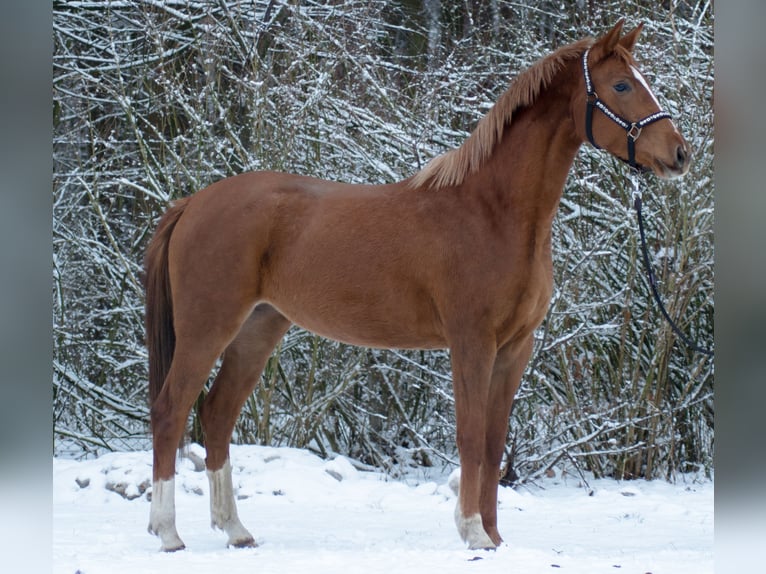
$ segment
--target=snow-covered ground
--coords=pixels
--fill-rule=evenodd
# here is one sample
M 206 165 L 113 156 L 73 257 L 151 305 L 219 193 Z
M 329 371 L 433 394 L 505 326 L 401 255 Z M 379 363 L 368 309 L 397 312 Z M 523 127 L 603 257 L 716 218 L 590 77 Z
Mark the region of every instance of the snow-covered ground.
M 452 520 L 456 498 L 448 484 L 448 476 L 430 477 L 416 473 L 396 482 L 381 474 L 356 471 L 345 458 L 325 461 L 303 450 L 234 445 L 231 456 L 240 517 L 260 544 L 254 549 L 226 549 L 224 533 L 210 529 L 207 477 L 190 459 L 179 460 L 176 484 L 177 525 L 188 549 L 171 555 L 158 552 L 159 540 L 145 532 L 150 511 L 145 489 L 151 478 L 151 452 L 111 453 L 89 461 L 53 459 L 53 572 L 62 574 L 177 573 L 279 573 L 346 574 L 456 572 L 535 574 L 539 572 L 598 573 L 704 574 L 713 572 L 713 482 L 683 476 L 677 483 L 590 481 L 586 489 L 576 477 L 546 479 L 538 485 L 517 490 L 502 487 L 499 497 L 499 527 L 507 543 L 495 552 L 469 551 L 463 547 Z

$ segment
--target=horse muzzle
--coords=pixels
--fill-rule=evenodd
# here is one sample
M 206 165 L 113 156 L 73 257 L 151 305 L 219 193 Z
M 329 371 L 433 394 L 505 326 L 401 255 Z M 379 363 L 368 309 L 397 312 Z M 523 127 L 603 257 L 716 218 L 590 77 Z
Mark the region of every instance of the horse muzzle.
M 680 177 L 686 174 L 689 170 L 691 162 L 691 152 L 690 145 L 683 139 L 681 143 L 676 144 L 674 151 L 669 160 L 657 158 L 655 165 L 653 170 L 658 177 L 665 179 L 672 179 Z

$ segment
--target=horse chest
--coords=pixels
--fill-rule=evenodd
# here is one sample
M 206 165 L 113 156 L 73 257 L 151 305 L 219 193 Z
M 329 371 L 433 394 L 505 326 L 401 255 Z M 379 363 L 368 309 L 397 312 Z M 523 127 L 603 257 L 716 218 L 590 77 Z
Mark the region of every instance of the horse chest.
M 538 264 L 515 277 L 506 287 L 504 297 L 499 297 L 496 323 L 496 336 L 498 343 L 502 344 L 512 339 L 523 338 L 531 334 L 542 322 L 547 312 L 552 292 L 552 270 L 549 264 Z

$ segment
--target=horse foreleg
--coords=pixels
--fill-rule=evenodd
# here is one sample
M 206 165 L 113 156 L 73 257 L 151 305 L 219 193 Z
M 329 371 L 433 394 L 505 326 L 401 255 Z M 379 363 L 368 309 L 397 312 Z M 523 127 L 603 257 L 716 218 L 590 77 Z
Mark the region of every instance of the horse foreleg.
M 500 349 L 495 360 L 492 373 L 486 422 L 486 437 L 484 457 L 482 467 L 480 504 L 483 527 L 496 546 L 503 542 L 497 527 L 497 501 L 500 467 L 505 446 L 511 407 L 532 350 L 533 340 L 531 336 L 521 343 L 512 344 Z
M 482 468 L 485 449 L 485 419 L 489 396 L 490 374 L 494 358 L 494 349 L 490 346 L 482 347 L 474 343 L 463 346 L 451 346 L 451 354 L 457 425 L 457 444 L 460 457 L 461 471 L 458 501 L 455 511 L 455 521 L 459 534 L 471 549 L 495 548 L 496 544 L 483 528 L 480 504 Z
M 254 538 L 242 524 L 237 513 L 229 454 L 229 442 L 238 416 L 246 399 L 252 392 L 274 347 L 290 326 L 290 322 L 269 305 L 258 305 L 224 353 L 223 363 L 220 371 L 200 410 L 200 419 L 204 434 L 207 453 L 206 463 L 210 489 L 211 524 L 228 534 L 228 546 L 249 547 L 255 545 Z

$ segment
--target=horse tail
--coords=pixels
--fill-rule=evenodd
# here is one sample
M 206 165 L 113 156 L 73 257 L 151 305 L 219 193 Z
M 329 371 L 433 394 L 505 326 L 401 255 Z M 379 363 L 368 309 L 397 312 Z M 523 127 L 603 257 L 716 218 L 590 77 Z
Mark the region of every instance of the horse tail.
M 161 391 L 172 361 L 176 341 L 173 320 L 173 306 L 168 264 L 168 246 L 171 235 L 186 206 L 188 199 L 181 199 L 173 204 L 162 217 L 150 242 L 144 259 L 145 279 L 145 318 L 146 344 L 148 352 L 149 372 L 149 401 L 151 406 Z

